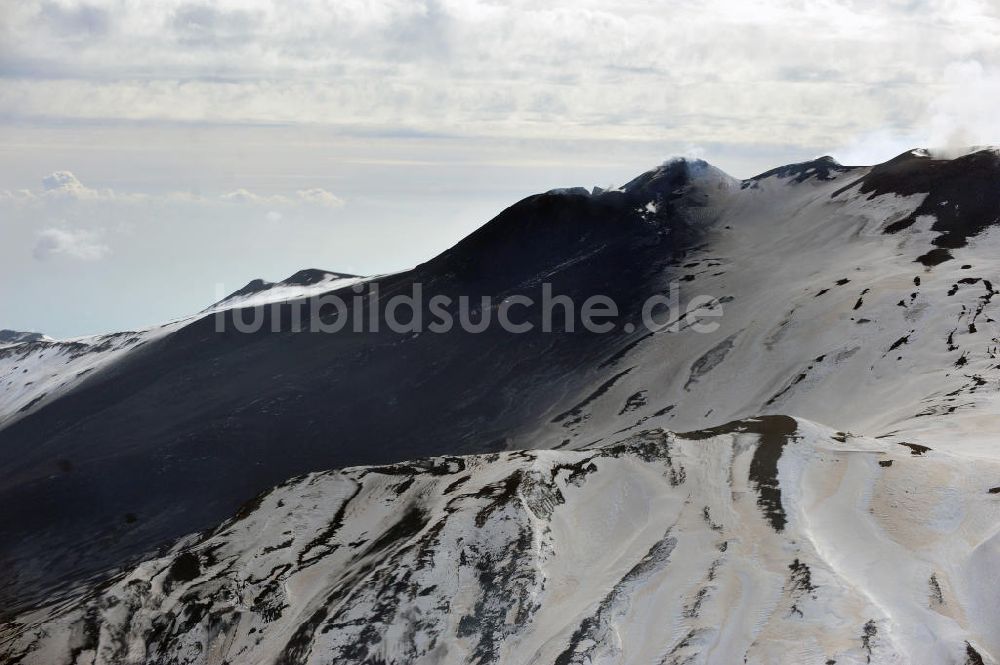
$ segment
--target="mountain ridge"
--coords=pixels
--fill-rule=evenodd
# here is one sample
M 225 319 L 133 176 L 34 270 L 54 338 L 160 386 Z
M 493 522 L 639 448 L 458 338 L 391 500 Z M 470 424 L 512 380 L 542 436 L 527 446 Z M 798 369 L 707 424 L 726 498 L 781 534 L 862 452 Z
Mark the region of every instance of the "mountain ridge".
M 49 339 L 46 335 L 36 332 L 27 332 L 8 329 L 0 329 L 0 345 L 17 344 L 26 342 L 41 341 Z
M 161 556 L 124 571 L 94 591 L 29 614 L 5 630 L 8 653 L 21 662 L 55 664 L 93 656 L 93 663 L 200 661 L 205 652 L 246 663 L 378 662 L 402 664 L 431 662 L 578 663 L 610 658 L 618 662 L 785 662 L 792 651 L 797 662 L 888 663 L 988 662 L 996 648 L 996 609 L 980 586 L 984 563 L 974 543 L 927 533 L 919 517 L 934 510 L 941 475 L 965 490 L 963 523 L 992 518 L 997 500 L 985 500 L 1000 469 L 997 462 L 969 471 L 952 457 L 851 435 L 783 416 L 767 416 L 680 435 L 651 429 L 614 444 L 580 451 L 515 451 L 482 456 L 433 458 L 383 467 L 359 467 L 295 477 L 259 497 L 213 531 L 190 536 Z M 869 516 L 855 512 L 858 488 L 872 496 Z M 906 491 L 913 494 L 907 507 L 894 498 Z M 678 624 L 652 631 L 671 616 Z M 905 583 L 915 573 L 924 585 Z

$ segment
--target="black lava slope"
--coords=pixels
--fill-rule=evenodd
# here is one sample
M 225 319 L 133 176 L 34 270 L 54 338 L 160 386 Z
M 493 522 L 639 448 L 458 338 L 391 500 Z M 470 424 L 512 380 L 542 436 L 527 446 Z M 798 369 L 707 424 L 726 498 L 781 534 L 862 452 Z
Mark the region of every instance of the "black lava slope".
M 231 311 L 226 332 L 216 332 L 216 318 L 210 315 L 135 351 L 114 366 L 88 378 L 78 388 L 0 431 L 0 504 L 17 509 L 0 511 L 0 608 L 11 610 L 42 598 L 63 586 L 129 561 L 186 533 L 217 523 L 249 497 L 289 477 L 309 471 L 360 464 L 386 463 L 444 453 L 470 453 L 504 449 L 524 424 L 534 422 L 566 396 L 582 390 L 599 361 L 633 339 L 624 333 L 510 334 L 493 325 L 483 333 L 400 335 L 389 331 L 328 334 L 291 331 L 291 305 L 285 305 L 275 333 L 270 308 L 260 333 L 236 333 Z M 675 162 L 624 188 L 592 195 L 575 190 L 533 196 L 510 207 L 458 245 L 414 270 L 380 280 L 382 302 L 420 283 L 427 295 L 501 296 L 515 291 L 541 300 L 541 281 L 552 283 L 554 294 L 611 296 L 633 321 L 642 299 L 662 288 L 681 259 L 710 233 L 711 220 L 698 219 L 711 192 L 701 190 L 701 173 L 715 170 L 700 162 Z M 522 310 L 525 317 L 540 324 L 538 310 Z

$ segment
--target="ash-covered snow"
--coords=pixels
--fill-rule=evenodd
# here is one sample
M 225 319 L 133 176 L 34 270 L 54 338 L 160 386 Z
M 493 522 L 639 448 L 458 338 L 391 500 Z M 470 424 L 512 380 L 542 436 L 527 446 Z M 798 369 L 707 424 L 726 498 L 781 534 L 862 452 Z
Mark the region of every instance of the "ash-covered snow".
M 331 272 L 310 269 L 300 271 L 283 281 L 274 283 L 259 279 L 252 281 L 241 289 L 214 304 L 206 310 L 212 312 L 240 307 L 254 307 L 320 295 L 364 281 L 367 278 Z
M 14 344 L 18 344 L 26 342 L 39 341 L 51 339 L 44 334 L 36 332 L 28 332 L 5 329 L 0 329 L 0 346 L 4 346 Z
M 41 339 L 0 347 L 0 427 L 7 425 L 44 404 L 60 397 L 85 378 L 106 367 L 127 353 L 182 327 L 186 321 L 148 329 L 64 340 Z
M 987 662 L 1000 648 L 995 524 L 1000 517 L 1000 499 L 988 491 L 1000 476 L 1000 462 L 969 462 L 936 450 L 916 457 L 904 446 L 841 432 L 782 416 L 768 416 L 683 435 L 649 429 L 593 450 L 510 452 L 484 456 L 438 458 L 393 466 L 355 468 L 297 477 L 247 505 L 237 516 L 208 534 L 191 536 L 166 553 L 122 572 L 109 583 L 17 618 L 0 633 L 0 654 L 26 665 L 152 663 L 505 663 L 945 663 L 964 663 L 972 651 Z
M 593 381 L 595 387 L 621 368 L 636 368 L 583 408 L 579 423 L 550 422 L 532 429 L 530 447 L 575 447 L 606 440 L 620 430 L 656 425 L 672 429 L 695 429 L 726 420 L 768 413 L 788 413 L 840 428 L 901 441 L 912 440 L 980 457 L 999 457 L 994 424 L 1000 421 L 1000 260 L 997 253 L 1000 229 L 990 226 L 953 251 L 956 259 L 930 267 L 916 261 L 933 242 L 935 215 L 925 214 L 899 233 L 885 233 L 886 227 L 922 208 L 927 193 L 855 195 L 841 191 L 869 169 L 831 173 L 831 178 L 795 183 L 789 172 L 750 180 L 752 186 L 716 195 L 706 216 L 715 215 L 709 243 L 686 256 L 678 272 L 684 286 L 684 301 L 702 293 L 722 302 L 723 316 L 712 319 L 720 328 L 711 334 L 669 330 L 627 341 L 600 361 L 606 372 Z M 644 406 L 620 415 L 630 396 L 646 390 Z M 571 402 L 552 410 L 553 416 L 574 406 Z M 712 355 L 723 344 L 727 352 Z

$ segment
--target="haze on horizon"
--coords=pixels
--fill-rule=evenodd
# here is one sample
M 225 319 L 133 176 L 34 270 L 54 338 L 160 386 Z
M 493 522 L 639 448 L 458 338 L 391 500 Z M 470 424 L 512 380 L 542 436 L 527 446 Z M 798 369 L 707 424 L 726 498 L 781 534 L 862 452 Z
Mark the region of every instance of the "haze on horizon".
M 277 281 L 306 266 L 367 275 L 405 269 L 444 249 L 525 195 L 557 187 L 619 184 L 674 154 L 700 156 L 739 178 L 829 152 L 845 163 L 875 163 L 912 147 L 1000 143 L 1000 8 L 987 0 L 895 0 L 874 5 L 854 0 L 723 0 L 666 2 L 303 2 L 33 1 L 0 4 L 0 326 L 65 337 L 149 325 L 198 310 L 257 276 Z

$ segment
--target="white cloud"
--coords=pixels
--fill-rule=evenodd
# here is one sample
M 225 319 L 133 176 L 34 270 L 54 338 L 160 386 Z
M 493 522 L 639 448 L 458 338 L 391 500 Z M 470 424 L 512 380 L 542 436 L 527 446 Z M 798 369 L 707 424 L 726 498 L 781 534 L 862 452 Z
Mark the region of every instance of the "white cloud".
M 194 200 L 190 194 L 181 192 L 172 192 L 160 195 L 155 195 L 139 192 L 117 192 L 112 189 L 94 189 L 84 184 L 72 171 L 60 170 L 41 177 L 41 189 L 0 190 L 0 203 L 9 202 L 21 204 L 45 205 L 50 203 L 63 206 L 81 202 L 92 203 L 114 202 L 127 203 Z
M 338 208 L 344 205 L 343 199 L 324 189 L 316 187 L 296 191 L 294 198 L 279 194 L 265 195 L 256 193 L 243 188 L 228 192 L 219 197 L 223 201 L 246 204 L 273 206 L 291 206 L 306 204 L 332 208 Z
M 321 188 L 311 188 L 297 191 L 297 195 L 300 201 L 316 205 L 333 208 L 338 208 L 344 206 L 344 201 L 340 198 L 328 191 Z
M 45 229 L 38 233 L 38 237 L 32 255 L 38 260 L 43 261 L 57 255 L 63 256 L 84 261 L 96 261 L 107 257 L 111 252 L 111 248 L 100 240 L 100 233 L 86 230 L 73 230 L 53 227 Z
M 189 192 L 170 192 L 159 194 L 136 192 L 118 192 L 112 189 L 97 190 L 85 186 L 75 174 L 66 170 L 60 170 L 43 177 L 41 181 L 42 187 L 37 193 L 30 190 L 0 190 L 0 203 L 6 202 L 43 204 L 47 202 L 69 203 L 76 202 L 159 203 L 185 203 L 212 204 L 213 198 L 193 195 Z M 310 205 L 332 208 L 338 208 L 344 206 L 344 200 L 323 188 L 317 187 L 299 190 L 292 196 L 277 194 L 260 194 L 242 187 L 219 195 L 214 200 L 225 203 L 234 203 L 274 208 Z M 281 212 L 271 211 L 280 216 Z
M 114 197 L 113 192 L 107 191 L 101 192 L 85 187 L 71 171 L 56 171 L 42 178 L 42 188 L 44 196 L 86 200 L 91 200 Z
M 24 189 L 18 190 L 0 190 L 0 202 L 22 202 L 31 200 L 35 198 L 35 196 L 30 190 Z
M 238 189 L 225 193 L 220 196 L 221 200 L 230 202 L 259 205 L 286 205 L 291 203 L 289 198 L 279 195 L 262 195 L 249 191 L 243 187 Z
M 84 188 L 75 175 L 68 171 L 58 171 L 42 178 L 42 186 L 45 191 L 54 191 L 64 189 L 75 190 Z
M 127 202 L 134 202 L 148 200 L 150 196 L 140 193 L 119 193 L 109 189 L 93 189 L 83 184 L 73 172 L 66 170 L 59 170 L 51 173 L 41 178 L 41 189 L 35 191 L 24 189 L 13 192 L 6 192 L 0 193 L 0 201 L 7 200 L 24 203 L 62 202 L 67 203 L 87 201 L 92 202 L 112 201 Z

